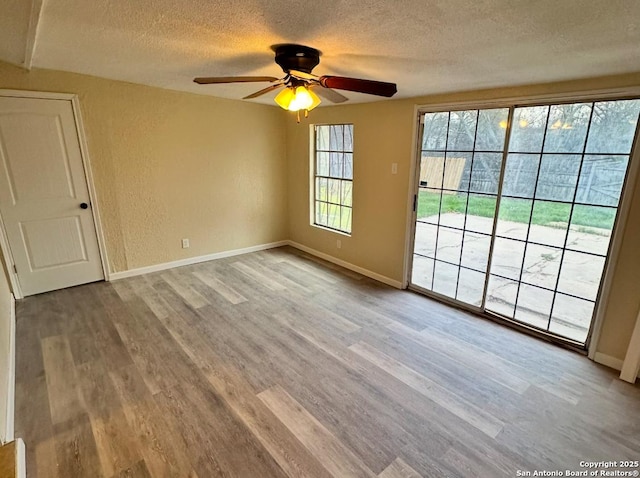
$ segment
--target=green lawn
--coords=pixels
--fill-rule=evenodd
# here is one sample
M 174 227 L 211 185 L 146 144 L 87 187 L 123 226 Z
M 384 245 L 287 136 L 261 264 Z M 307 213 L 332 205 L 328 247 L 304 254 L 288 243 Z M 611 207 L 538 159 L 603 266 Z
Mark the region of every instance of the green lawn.
M 572 223 L 576 225 L 611 230 L 615 219 L 615 209 L 581 206 L 577 205 L 574 209 Z M 568 222 L 570 211 L 570 205 L 551 202 L 537 202 L 532 219 L 533 224 L 545 225 Z M 509 198 L 502 198 L 500 218 L 509 221 L 525 223 L 529 222 L 531 211 L 531 200 L 521 200 Z M 496 205 L 496 198 L 474 195 L 469 195 L 468 214 L 477 216 L 493 218 Z M 424 218 L 430 216 L 437 215 L 440 207 L 440 194 L 420 190 L 418 205 L 418 218 Z M 464 214 L 467 207 L 466 200 L 466 195 L 445 194 L 442 198 L 442 213 L 457 213 Z

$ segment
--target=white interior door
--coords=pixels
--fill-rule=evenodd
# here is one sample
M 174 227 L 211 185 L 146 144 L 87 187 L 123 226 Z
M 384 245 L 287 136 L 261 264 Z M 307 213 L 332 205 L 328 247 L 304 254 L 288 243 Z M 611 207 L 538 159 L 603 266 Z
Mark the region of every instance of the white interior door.
M 30 295 L 104 279 L 101 260 L 72 104 L 67 100 L 0 97 L 0 209 L 23 296 Z

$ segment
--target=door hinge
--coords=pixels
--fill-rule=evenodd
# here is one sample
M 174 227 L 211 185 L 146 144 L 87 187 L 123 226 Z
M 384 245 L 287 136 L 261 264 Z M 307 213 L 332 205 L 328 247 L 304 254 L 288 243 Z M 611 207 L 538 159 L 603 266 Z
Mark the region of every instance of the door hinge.
M 413 207 L 413 212 L 416 212 L 417 202 L 417 195 L 414 194 Z
M 17 268 L 15 264 L 13 266 L 14 273 L 17 274 L 18 274 Z

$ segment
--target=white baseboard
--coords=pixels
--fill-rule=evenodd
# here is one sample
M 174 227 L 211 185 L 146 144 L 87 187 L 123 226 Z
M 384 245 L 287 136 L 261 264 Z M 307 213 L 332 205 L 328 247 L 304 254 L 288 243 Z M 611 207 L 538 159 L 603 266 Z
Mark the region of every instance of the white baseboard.
M 290 241 L 281 241 L 253 246 L 245 248 L 225 251 L 174 261 L 118 272 L 111 273 L 109 277 L 112 280 L 116 280 L 174 268 L 234 256 L 288 245 Z
M 16 478 L 26 478 L 26 456 L 25 445 L 22 439 L 19 438 L 15 440 L 16 442 Z
M 401 282 L 363 268 L 321 252 L 293 241 L 287 241 L 290 246 L 327 261 L 368 277 L 396 288 L 401 289 L 403 284 Z
M 600 352 L 596 352 L 593 359 L 595 362 L 601 364 L 619 371 L 622 369 L 623 360 L 604 354 Z
M 10 299 L 10 327 L 9 368 L 7 390 L 6 425 L 4 432 L 4 442 L 11 442 L 14 438 L 15 406 L 15 375 L 16 369 L 15 364 L 16 358 L 16 318 L 15 299 L 12 293 Z

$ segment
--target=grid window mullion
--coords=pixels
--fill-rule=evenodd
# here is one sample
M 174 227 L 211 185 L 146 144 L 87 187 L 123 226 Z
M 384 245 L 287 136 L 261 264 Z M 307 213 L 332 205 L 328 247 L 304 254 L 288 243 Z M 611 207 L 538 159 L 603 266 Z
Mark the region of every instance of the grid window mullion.
M 314 205 L 316 209 L 314 216 L 314 224 L 349 234 L 351 230 L 353 179 L 347 177 L 346 155 L 353 153 L 352 147 L 347 145 L 347 131 L 352 132 L 352 125 L 343 125 L 317 125 L 314 129 L 315 160 L 314 169 L 315 182 Z M 318 170 L 318 165 L 322 157 L 326 157 L 327 165 L 324 175 Z M 317 211 L 319 207 L 326 212 L 326 217 Z M 345 185 L 349 184 L 348 193 Z M 320 138 L 325 139 L 322 145 Z M 323 184 L 325 190 L 323 195 L 322 188 Z

